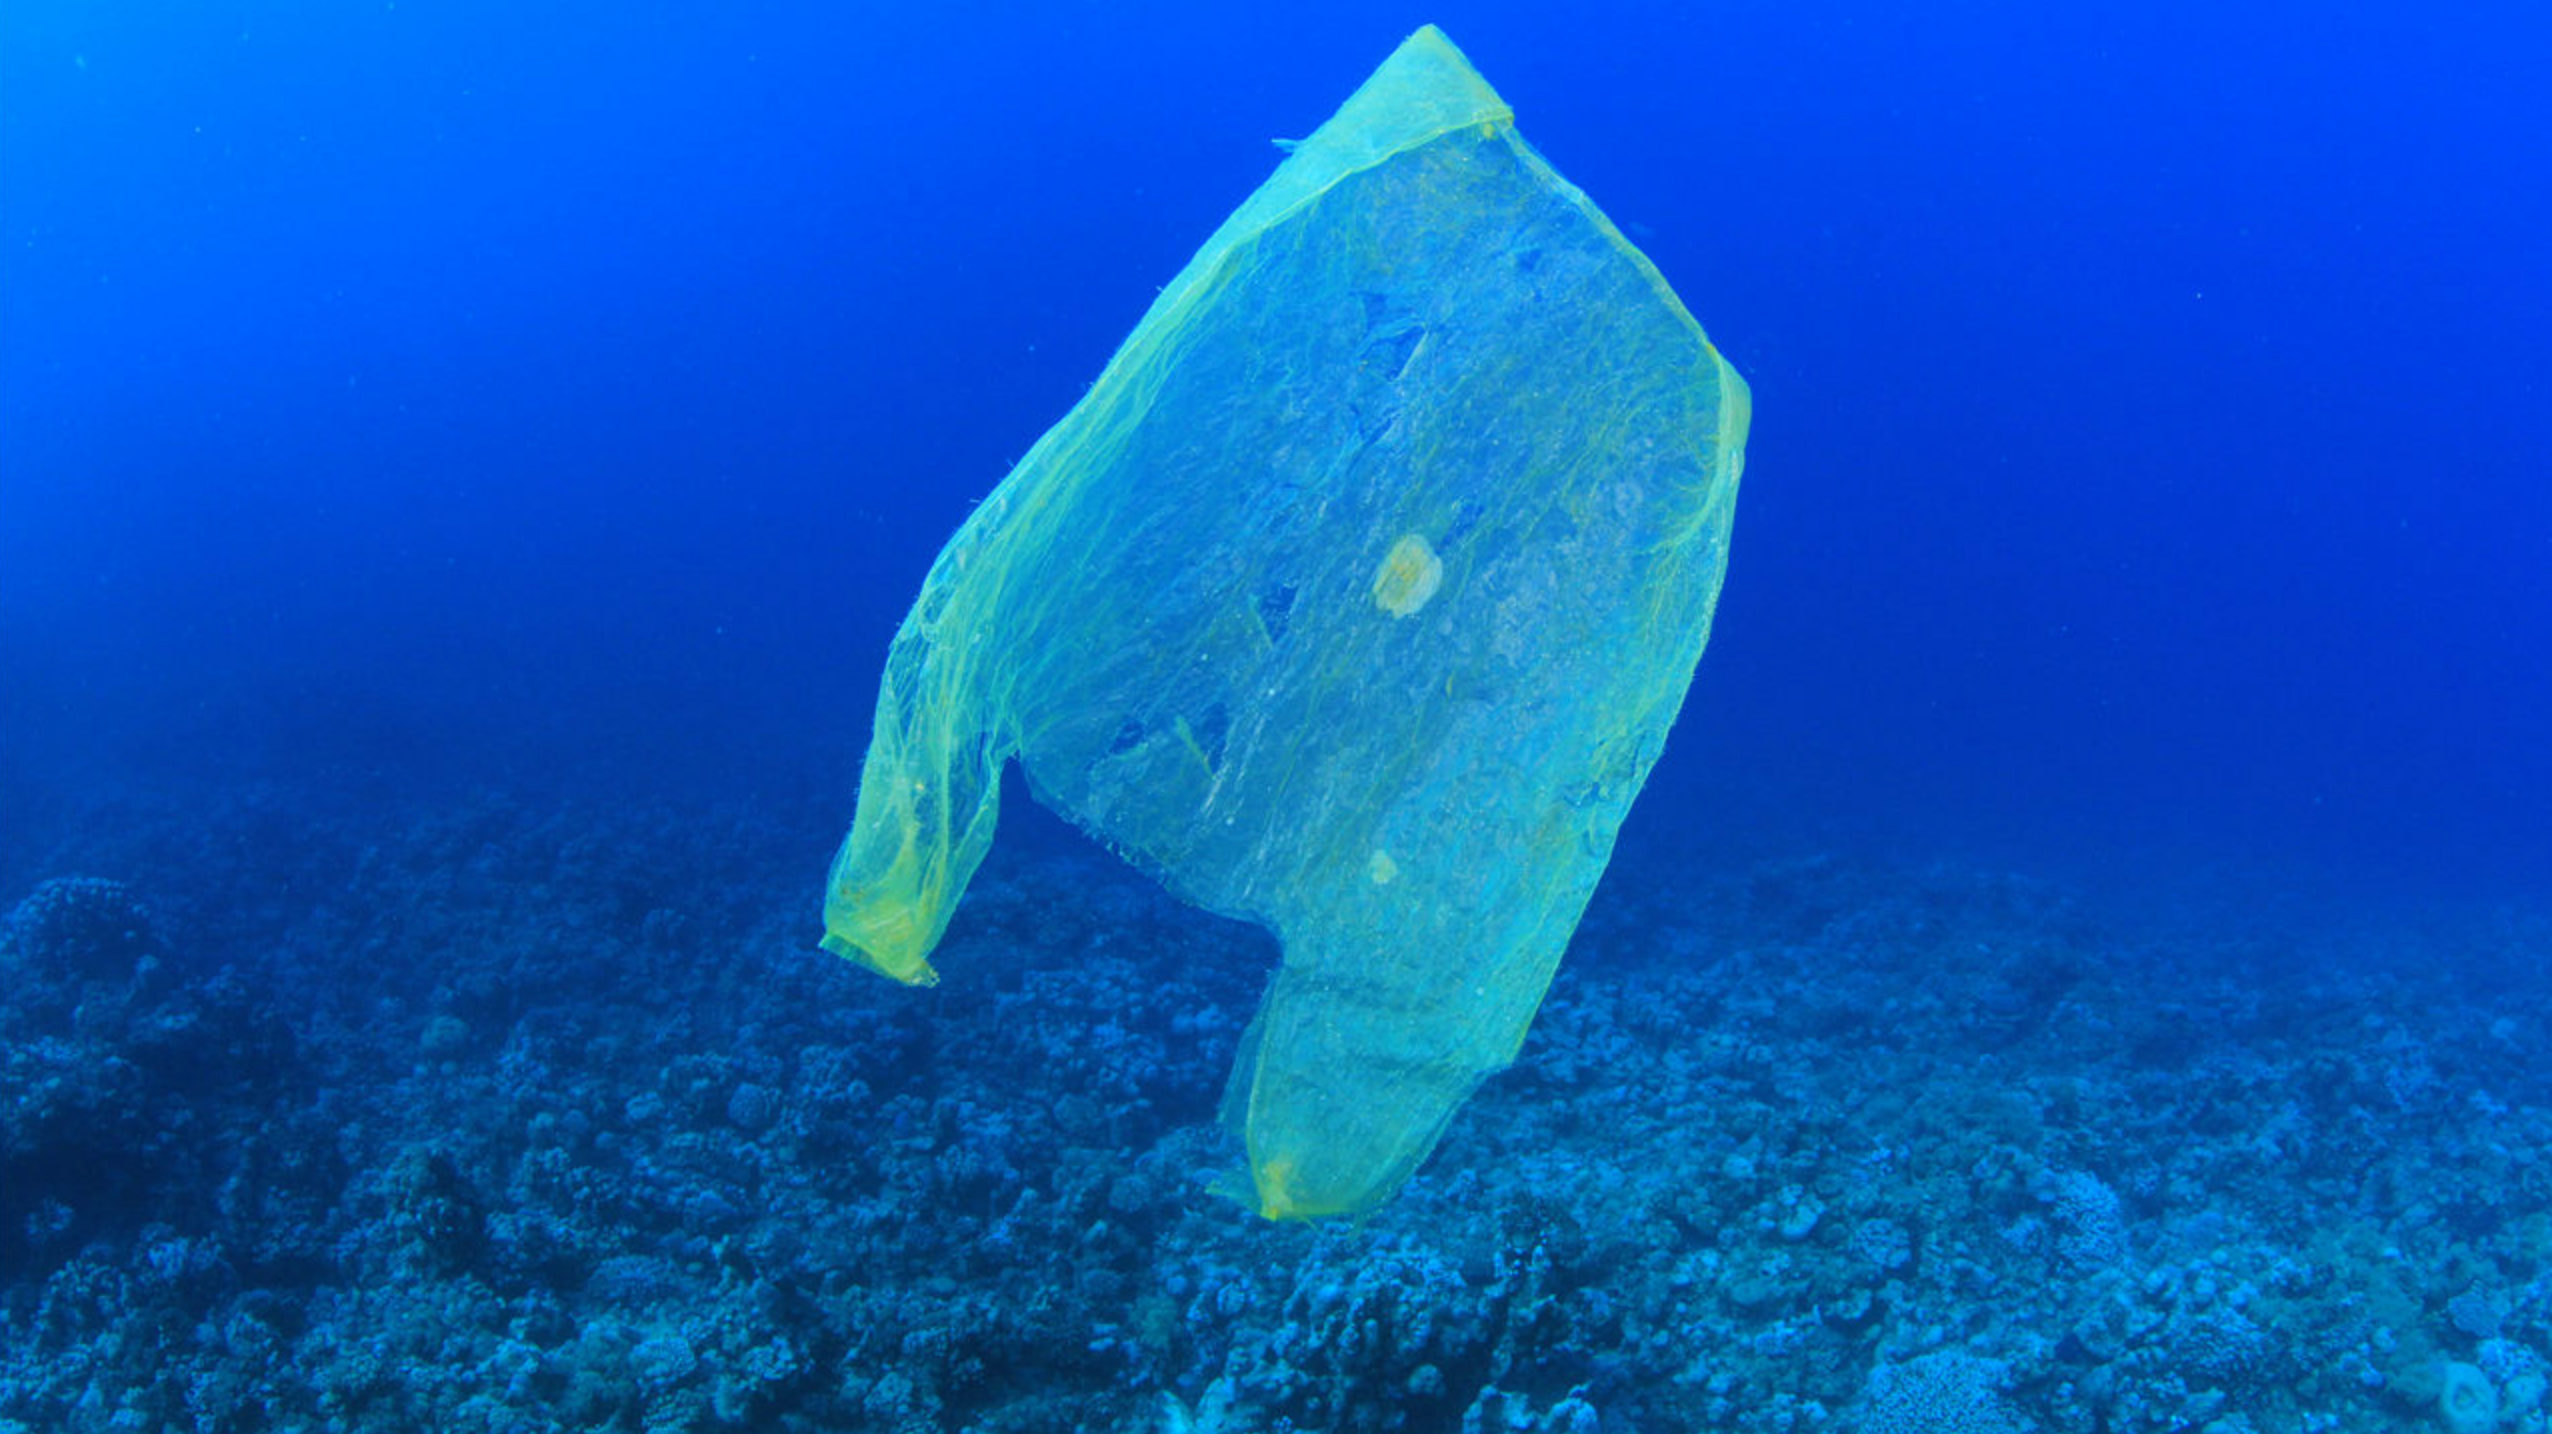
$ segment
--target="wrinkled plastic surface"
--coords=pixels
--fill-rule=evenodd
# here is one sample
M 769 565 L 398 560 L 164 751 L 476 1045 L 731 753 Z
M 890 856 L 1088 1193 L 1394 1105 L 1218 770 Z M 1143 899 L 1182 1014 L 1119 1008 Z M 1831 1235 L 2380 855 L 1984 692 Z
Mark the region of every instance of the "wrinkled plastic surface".
M 1038 796 L 1195 904 L 1270 927 L 1284 958 L 1234 1070 L 1225 1108 L 1245 1138 L 1255 1205 L 1271 1218 L 1358 1212 L 1397 1189 L 1480 1080 L 1512 1060 L 1696 669 L 1720 588 L 1749 412 L 1747 391 L 1652 266 L 1515 132 L 1510 111 L 1438 30 L 1414 34 L 1215 234 L 1159 297 L 1083 400 L 1034 447 L 947 544 L 890 649 L 851 830 L 829 877 L 823 946 L 908 983 L 934 980 L 928 957 L 992 838 L 1002 766 L 1016 757 Z

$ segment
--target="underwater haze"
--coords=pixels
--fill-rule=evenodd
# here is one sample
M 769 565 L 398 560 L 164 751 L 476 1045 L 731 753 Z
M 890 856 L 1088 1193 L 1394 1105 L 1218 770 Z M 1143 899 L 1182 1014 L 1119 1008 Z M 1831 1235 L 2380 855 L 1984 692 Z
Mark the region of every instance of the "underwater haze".
M 1681 1431 L 2539 1431 L 2552 1407 L 2552 262 L 2552 15 L 2527 5 L 1224 5 L 74 4 L 0 4 L 0 1431 Z M 1516 128 L 1650 259 L 1753 393 L 1753 425 L 1709 650 L 1530 1034 L 1392 1201 L 1356 1220 L 1270 1222 L 1229 1194 L 1240 1151 L 1218 1108 L 1279 949 L 1268 932 L 1188 907 L 1012 785 L 998 841 L 916 990 L 817 951 L 827 863 L 850 820 L 889 646 L 944 542 L 1099 374 L 1198 246 L 1409 33 L 1434 22 L 1514 108 Z

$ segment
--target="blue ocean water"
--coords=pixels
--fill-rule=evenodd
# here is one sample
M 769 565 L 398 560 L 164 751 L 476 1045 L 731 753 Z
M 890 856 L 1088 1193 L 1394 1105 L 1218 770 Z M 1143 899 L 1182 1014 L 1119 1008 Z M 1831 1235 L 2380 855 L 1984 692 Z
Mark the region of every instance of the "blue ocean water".
M 0 1101 L 0 1428 L 1800 1428 L 2216 1428 L 2537 1427 L 2552 1326 L 2552 1099 L 2537 1068 L 2552 955 L 2552 88 L 2552 18 L 2519 5 L 1522 6 L 141 4 L 0 6 L 0 911 L 14 905 Z M 1755 431 L 1714 642 L 1525 1062 L 1489 1087 L 1400 1209 L 1353 1230 L 1260 1227 L 1201 1191 L 1219 1082 L 1273 950 L 1256 934 L 1184 912 L 1024 801 L 953 940 L 978 973 L 917 998 L 809 952 L 822 868 L 849 810 L 883 651 L 940 542 L 1082 389 L 1198 242 L 1407 32 L 1439 22 L 1516 108 L 1522 132 L 1647 251 L 1754 389 Z M 441 1292 L 431 1310 L 364 1303 L 384 1282 Z
M 1215 7 L 547 9 L 532 17 L 445 6 L 88 9 L 34 4 L 6 17 L 5 630 L 12 779 L 92 758 L 233 771 L 308 761 L 541 769 L 570 756 L 723 790 L 842 786 L 880 649 L 937 542 L 1087 382 L 1156 288 L 1277 157 L 1265 140 L 1308 128 L 1419 16 L 1357 11 L 1243 18 Z M 1609 7 L 1567 22 L 1495 5 L 1437 16 L 1517 106 L 1534 141 L 1642 242 L 1758 391 L 1759 425 L 1725 622 L 1651 801 L 1717 824 L 1773 814 L 1844 838 L 1863 826 L 2089 847 L 2168 838 L 2297 849 L 2371 869 L 2543 877 L 2552 766 L 2552 498 L 2545 495 L 2547 114 L 2541 23 L 2490 8 L 2193 6 L 2098 22 L 2021 7 L 1788 7 L 1776 15 Z

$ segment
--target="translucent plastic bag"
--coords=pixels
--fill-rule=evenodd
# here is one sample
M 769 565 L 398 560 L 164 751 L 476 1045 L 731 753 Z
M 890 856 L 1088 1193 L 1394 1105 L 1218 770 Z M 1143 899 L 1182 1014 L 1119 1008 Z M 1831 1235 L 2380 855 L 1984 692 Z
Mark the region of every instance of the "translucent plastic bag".
M 1285 956 L 1233 1073 L 1226 1109 L 1246 1140 L 1255 1205 L 1270 1218 L 1357 1212 L 1388 1197 L 1426 1154 L 1469 1091 L 1512 1059 L 1691 681 L 1721 584 L 1749 414 L 1748 391 L 1647 260 L 1515 132 L 1510 110 L 1432 26 L 1415 34 L 1224 223 L 1160 296 L 1083 400 L 1042 438 L 947 544 L 890 648 L 852 828 L 829 877 L 823 946 L 910 984 L 935 979 L 927 958 L 992 837 L 1002 766 L 1015 757 L 1038 796 L 1194 904 L 1271 928 Z

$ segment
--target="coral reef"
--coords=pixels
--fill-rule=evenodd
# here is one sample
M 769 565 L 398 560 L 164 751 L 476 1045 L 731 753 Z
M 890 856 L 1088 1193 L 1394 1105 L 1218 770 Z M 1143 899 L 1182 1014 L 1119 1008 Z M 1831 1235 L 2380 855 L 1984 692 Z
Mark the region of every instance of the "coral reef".
M 1402 1197 L 1359 1224 L 1269 1225 L 1213 1189 L 1234 1158 L 1214 1110 L 1273 943 L 1185 908 L 1089 850 L 1032 840 L 988 867 L 949 934 L 944 985 L 906 992 L 811 953 L 801 895 L 826 822 L 691 811 L 535 810 L 492 795 L 401 817 L 263 792 L 224 811 L 127 809 L 46 853 L 0 852 L 18 900 L 0 943 L 0 1430 L 923 1431 L 1634 1431 L 2311 1434 L 2340 1429 L 2541 1431 L 2552 1336 L 2552 1087 L 2539 1058 L 2552 923 L 2523 910 L 2328 928 L 2196 910 L 2129 922 L 2046 885 L 1985 870 L 1826 858 L 1752 863 L 1712 877 L 1626 859 L 1598 898 L 1518 1066 L 1484 1090 Z M 202 862 L 158 861 L 193 828 Z

